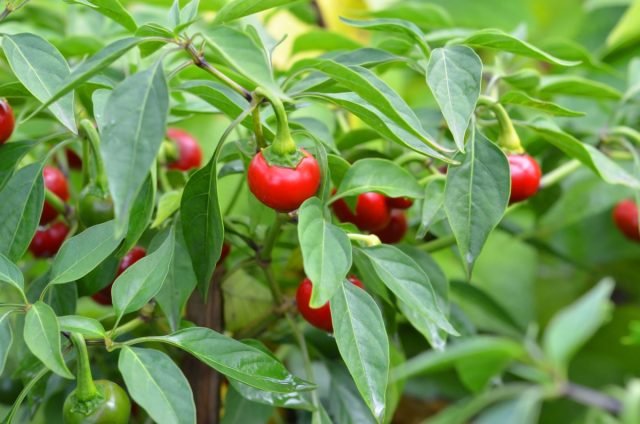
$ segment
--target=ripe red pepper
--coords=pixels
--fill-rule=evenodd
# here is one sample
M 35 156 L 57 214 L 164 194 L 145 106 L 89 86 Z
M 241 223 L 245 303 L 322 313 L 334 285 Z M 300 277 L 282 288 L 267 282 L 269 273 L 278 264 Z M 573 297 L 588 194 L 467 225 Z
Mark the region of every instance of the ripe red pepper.
M 12 108 L 11 107 L 6 99 L 0 99 L 0 145 L 4 144 L 11 136 L 13 132 L 15 125 L 15 120 Z
M 330 307 L 330 303 L 328 302 L 319 308 L 310 308 L 310 301 L 312 290 L 312 282 L 306 277 L 300 284 L 297 290 L 296 295 L 297 307 L 300 313 L 307 322 L 318 328 L 332 333 L 333 329 Z M 364 289 L 364 285 L 359 279 L 354 276 L 349 276 L 348 279 L 351 283 L 363 289 Z
M 511 186 L 510 203 L 521 201 L 533 196 L 538 191 L 542 174 L 540 167 L 536 160 L 532 157 L 523 153 L 522 155 L 508 155 L 511 175 Z
M 167 137 L 178 145 L 178 159 L 168 164 L 169 169 L 184 171 L 200 167 L 202 160 L 202 151 L 200 146 L 194 137 L 189 133 L 183 130 L 175 128 L 169 128 L 167 131 Z
M 394 244 L 401 241 L 406 233 L 408 228 L 408 222 L 404 211 L 396 209 L 391 211 L 391 218 L 387 226 L 380 230 L 373 232 L 383 243 Z
M 640 233 L 638 217 L 638 209 L 636 203 L 629 198 L 618 203 L 614 209 L 613 214 L 614 222 L 624 236 L 631 240 L 640 242 Z
M 338 219 L 342 222 L 349 222 L 354 224 L 360 229 L 364 231 L 377 231 L 383 229 L 388 225 L 391 218 L 391 212 L 384 195 L 373 192 L 362 193 L 358 196 L 355 211 L 355 215 L 351 210 L 347 204 L 343 199 L 339 199 L 332 204 L 333 211 Z
M 57 195 L 61 200 L 65 201 L 69 200 L 70 196 L 67 180 L 63 173 L 57 168 L 50 166 L 45 166 L 43 170 L 44 183 L 46 188 L 47 189 Z M 40 219 L 40 224 L 44 225 L 54 220 L 58 215 L 58 211 L 51 205 L 45 201 Z
M 320 184 L 321 178 L 320 168 L 315 158 L 309 153 L 302 150 L 304 157 L 295 168 L 291 168 L 268 164 L 261 151 L 254 156 L 248 168 L 248 184 L 251 191 L 257 199 L 267 206 L 280 212 L 289 212 L 299 208 L 302 203 L 316 193 Z
M 389 197 L 385 200 L 387 201 L 387 205 L 392 209 L 406 209 L 410 208 L 413 204 L 413 199 L 407 197 L 403 197 L 389 198 Z
M 116 279 L 129 267 L 141 259 L 146 256 L 146 249 L 136 246 L 130 250 L 120 261 L 116 275 Z M 113 285 L 113 282 L 91 296 L 98 303 L 104 305 L 111 305 L 112 303 L 111 289 Z
M 41 228 L 37 230 L 30 244 L 29 249 L 35 257 L 44 258 L 51 257 L 55 255 L 63 244 L 69 232 L 69 227 L 62 222 L 56 222 L 45 228 Z

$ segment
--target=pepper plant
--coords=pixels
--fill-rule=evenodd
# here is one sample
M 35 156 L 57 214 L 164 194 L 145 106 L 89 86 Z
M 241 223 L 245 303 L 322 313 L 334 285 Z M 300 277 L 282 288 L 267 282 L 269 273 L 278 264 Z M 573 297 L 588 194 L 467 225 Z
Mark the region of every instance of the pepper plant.
M 532 2 L 518 2 L 524 13 L 496 1 L 386 1 L 368 9 L 363 2 L 271 0 L 189 1 L 7 0 L 1 17 L 0 146 L 0 416 L 4 423 L 172 423 L 351 423 L 430 422 L 435 423 L 640 422 L 638 294 L 640 156 L 638 59 L 633 59 L 640 20 L 639 2 L 538 2 L 542 10 L 559 12 L 546 29 L 556 33 L 586 26 L 592 30 L 554 39 L 542 35 Z M 195 359 L 217 373 L 186 373 Z

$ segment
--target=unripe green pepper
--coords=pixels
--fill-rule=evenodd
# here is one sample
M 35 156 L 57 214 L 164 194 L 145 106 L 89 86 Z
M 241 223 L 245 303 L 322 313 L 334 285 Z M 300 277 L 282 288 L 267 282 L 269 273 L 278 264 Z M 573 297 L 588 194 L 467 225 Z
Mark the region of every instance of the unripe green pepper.
M 104 193 L 98 188 L 93 186 L 88 186 L 81 194 L 79 202 L 79 216 L 81 221 L 87 228 L 110 220 L 114 218 L 114 209 L 113 202 L 110 196 Z

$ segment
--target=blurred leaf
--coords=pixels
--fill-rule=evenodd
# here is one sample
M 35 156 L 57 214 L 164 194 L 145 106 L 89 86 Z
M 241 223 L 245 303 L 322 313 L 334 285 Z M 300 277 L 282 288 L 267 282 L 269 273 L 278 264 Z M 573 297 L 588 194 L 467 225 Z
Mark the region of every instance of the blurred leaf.
M 378 10 L 371 12 L 372 16 L 380 18 L 391 18 L 407 20 L 417 25 L 420 29 L 425 30 L 436 28 L 451 27 L 453 24 L 450 16 L 444 9 L 434 4 L 426 3 L 419 0 L 413 1 L 406 1 L 393 3 L 389 5 L 384 9 Z
M 610 33 L 606 40 L 607 51 L 610 53 L 624 47 L 631 45 L 640 39 L 640 28 L 638 24 L 640 21 L 640 1 L 635 0 L 631 2 L 628 8 Z
M 498 29 L 483 29 L 473 33 L 467 37 L 459 41 L 460 44 L 465 44 L 477 48 L 489 48 L 512 53 L 544 61 L 563 66 L 575 66 L 581 63 L 578 61 L 570 61 L 557 58 L 549 54 L 525 41 L 519 39 Z
M 56 314 L 50 306 L 41 301 L 37 301 L 36 303 L 32 304 L 26 314 L 24 328 L 24 340 L 30 351 L 51 370 L 64 378 L 73 379 L 74 377 L 67 367 L 61 352 L 60 334 L 60 330 Z
M 55 257 L 52 265 L 49 284 L 63 284 L 77 280 L 85 276 L 95 268 L 109 256 L 120 244 L 121 238 L 115 237 L 114 224 L 113 220 L 90 227 L 79 234 L 66 240 Z
M 399 33 L 410 37 L 416 43 L 420 46 L 424 54 L 428 53 L 428 48 L 424 40 L 424 34 L 418 26 L 407 20 L 392 18 L 382 18 L 366 20 L 354 20 L 341 17 L 341 21 L 353 27 L 367 29 L 375 31 L 382 31 L 386 33 Z
M 188 352 L 204 363 L 230 378 L 259 389 L 279 393 L 287 393 L 313 389 L 312 385 L 290 374 L 283 365 L 271 356 L 255 348 L 206 328 L 192 327 L 177 332 L 167 336 L 149 337 L 147 341 L 153 341 L 167 343 Z
M 112 91 L 106 104 L 103 125 L 100 129 L 102 137 L 101 150 L 103 156 L 111 194 L 114 202 L 117 234 L 123 234 L 126 229 L 132 205 L 145 180 L 158 152 L 165 133 L 169 102 L 168 88 L 161 62 L 145 71 L 137 73 L 127 78 Z
M 538 71 L 531 69 L 522 69 L 501 77 L 501 79 L 509 84 L 514 87 L 522 90 L 529 91 L 537 88 L 540 83 L 541 77 Z
M 513 360 L 523 355 L 524 351 L 518 342 L 513 341 L 509 339 L 489 336 L 476 336 L 471 338 L 460 340 L 448 345 L 444 351 L 428 351 L 420 354 L 408 360 L 403 364 L 397 367 L 392 370 L 392 380 L 397 380 L 453 368 L 462 361 L 477 358 L 503 358 L 506 360 Z
M 295 54 L 303 52 L 312 51 L 354 50 L 363 47 L 361 44 L 339 33 L 325 30 L 311 30 L 298 36 L 294 41 L 291 50 L 291 54 Z
M 382 193 L 390 197 L 400 197 L 405 196 L 413 198 L 420 198 L 423 194 L 422 190 L 413 176 L 405 169 L 391 161 L 385 159 L 371 158 L 367 158 L 356 161 L 349 169 L 344 176 L 337 191 L 336 196 L 341 198 L 344 197 L 355 196 L 362 193 L 373 191 Z
M 137 37 L 160 37 L 170 39 L 174 38 L 175 36 L 171 30 L 156 23 L 147 23 L 137 28 L 135 35 Z M 144 57 L 147 57 L 166 45 L 168 43 L 161 41 L 147 41 L 139 45 L 140 54 Z
M 331 301 L 331 313 L 334 329 L 334 334 L 340 353 L 356 384 L 360 393 L 378 422 L 382 422 L 385 415 L 385 399 L 387 387 L 389 370 L 389 344 L 381 312 L 374 300 L 363 290 L 346 281 L 340 285 Z
M 97 338 L 104 338 L 106 333 L 104 328 L 99 321 L 88 317 L 76 315 L 59 316 L 58 319 L 61 331 L 79 333 L 86 337 Z
M 19 267 L 12 262 L 4 255 L 0 254 L 0 282 L 4 282 L 9 284 L 13 286 L 17 289 L 22 293 L 24 293 L 24 278 L 22 272 Z
M 2 46 L 11 68 L 18 79 L 37 99 L 43 103 L 50 99 L 53 95 L 69 76 L 70 72 L 67 62 L 57 49 L 44 39 L 34 34 L 24 33 L 23 34 L 11 35 L 5 34 L 3 37 Z M 74 94 L 71 92 L 49 106 L 51 113 L 67 128 L 73 133 L 77 132 L 74 107 Z
M 621 420 L 621 424 L 634 424 L 640 421 L 640 380 L 634 379 L 627 384 L 625 395 L 622 404 L 622 410 L 620 416 Z
M 249 423 L 262 424 L 267 423 L 273 414 L 275 408 L 249 400 L 238 392 L 235 388 L 235 385 L 232 383 L 227 392 L 224 402 L 224 413 L 219 424 L 244 424 Z
M 482 62 L 476 53 L 471 49 L 465 46 L 452 46 L 436 49 L 432 51 L 426 71 L 427 82 L 440 108 L 459 150 L 464 152 L 465 134 L 479 97 L 482 75 Z
M 422 205 L 422 211 L 421 215 L 420 226 L 416 234 L 416 238 L 420 239 L 424 238 L 440 212 L 443 208 L 444 202 L 446 180 L 443 178 L 429 181 L 425 186 L 424 201 Z
M 42 163 L 33 163 L 18 170 L 0 192 L 0 223 L 0 252 L 12 261 L 16 261 L 21 258 L 27 249 L 37 229 L 44 202 L 44 185 L 42 175 Z
M 182 196 L 182 190 L 173 190 L 164 193 L 161 195 L 158 204 L 158 206 L 155 218 L 152 223 L 150 228 L 155 228 L 159 226 L 163 223 L 175 213 L 180 207 L 180 203 Z
M 229 381 L 231 388 L 238 392 L 244 398 L 254 403 L 290 409 L 294 409 L 312 411 L 316 409 L 304 393 L 298 392 L 282 393 L 278 393 L 260 390 L 245 384 L 239 382 L 231 378 Z
M 527 390 L 520 396 L 516 398 L 504 401 L 488 409 L 479 415 L 474 422 L 478 424 L 488 424 L 516 422 L 520 424 L 534 424 L 539 422 L 538 420 L 543 399 L 543 394 L 542 389 L 536 387 Z
M 582 96 L 594 98 L 610 99 L 615 100 L 620 99 L 623 95 L 616 89 L 603 83 L 576 76 L 568 75 L 560 75 L 558 76 L 547 76 L 542 78 L 539 90 L 540 94 L 553 95 L 559 95 Z
M 552 363 L 561 369 L 566 370 L 570 360 L 581 346 L 585 344 L 598 329 L 609 317 L 611 306 L 609 299 L 614 287 L 613 281 L 609 279 L 604 279 L 594 288 L 575 302 L 555 315 L 544 333 L 543 345 L 545 352 Z
M 160 291 L 168 275 L 174 253 L 175 231 L 172 226 L 164 241 L 155 251 L 136 262 L 128 268 L 114 281 L 112 289 L 113 305 L 118 320 L 125 314 L 140 309 Z
M 214 19 L 214 23 L 219 24 L 225 23 L 272 8 L 295 3 L 300 0 L 234 0 L 227 3 L 216 15 Z
M 585 113 L 568 109 L 561 106 L 555 103 L 534 98 L 529 96 L 525 93 L 518 91 L 509 91 L 500 97 L 499 102 L 503 104 L 521 106 L 537 110 L 556 116 L 576 117 L 585 115 Z
M 334 418 L 336 423 L 345 424 L 370 424 L 376 422 L 370 411 L 362 398 L 359 394 L 351 377 L 343 366 L 330 366 L 330 375 L 331 381 L 329 391 L 329 397 L 328 412 Z M 387 418 L 390 414 L 387 411 Z
M 118 366 L 126 385 L 127 389 L 133 400 L 145 410 L 154 421 L 162 423 L 180 423 L 191 424 L 196 422 L 196 415 L 194 399 L 189 383 L 181 371 L 168 355 L 155 349 L 146 349 L 124 346 L 120 352 Z
M 475 136 L 470 140 L 466 154 L 460 154 L 456 157 L 462 162 L 460 166 L 449 166 L 445 191 L 444 207 L 460 251 L 467 275 L 471 275 L 473 266 L 489 235 L 502 218 L 508 204 L 510 189 L 510 174 L 509 165 L 506 157 L 502 151 L 479 132 L 475 132 Z
M 313 284 L 310 306 L 315 309 L 321 307 L 330 300 L 342 284 L 346 277 L 352 265 L 352 253 L 351 244 L 346 234 L 336 226 L 325 220 L 323 212 L 323 207 L 318 197 L 312 197 L 303 203 L 299 210 L 298 236 L 302 253 L 305 273 Z
M 119 24 L 131 32 L 135 32 L 137 25 L 135 21 L 121 3 L 120 0 L 66 0 L 67 2 L 71 2 L 88 6 Z
M 12 332 L 10 316 L 13 311 L 10 310 L 3 313 L 0 317 L 0 375 L 2 375 L 13 344 L 13 332 Z
M 585 144 L 571 135 L 561 130 L 554 122 L 546 120 L 534 120 L 536 121 L 524 123 L 524 126 L 537 132 L 546 140 L 555 146 L 569 156 L 578 160 L 592 170 L 604 180 L 609 183 L 623 185 L 633 188 L 640 188 L 640 181 L 629 174 L 615 162 L 591 145 Z

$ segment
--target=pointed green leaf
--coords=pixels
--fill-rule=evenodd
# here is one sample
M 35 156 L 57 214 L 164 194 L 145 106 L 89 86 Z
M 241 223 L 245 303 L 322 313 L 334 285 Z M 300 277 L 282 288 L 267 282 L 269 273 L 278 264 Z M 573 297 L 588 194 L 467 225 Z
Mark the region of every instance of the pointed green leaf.
M 15 75 L 20 81 L 37 99 L 43 103 L 50 99 L 53 95 L 69 76 L 70 72 L 67 62 L 58 50 L 44 39 L 34 34 L 25 33 L 14 35 L 4 35 L 2 45 L 8 61 Z M 74 104 L 74 94 L 71 92 L 49 106 L 49 109 L 58 120 L 73 133 L 77 133 Z
M 0 223 L 0 253 L 13 261 L 20 259 L 26 251 L 38 227 L 44 201 L 44 185 L 42 175 L 42 163 L 33 163 L 22 168 L 15 173 L 0 193 Z
M 109 221 L 89 228 L 77 235 L 66 240 L 55 257 L 52 265 L 50 277 L 50 284 L 62 284 L 77 280 L 85 276 L 106 259 L 120 244 L 121 238 L 115 236 L 115 230 L 114 221 Z
M 146 71 L 132 75 L 119 84 L 111 93 L 107 102 L 101 130 L 102 139 L 101 150 L 103 156 L 111 194 L 115 205 L 116 233 L 121 235 L 126 229 L 131 207 L 147 176 L 150 168 L 154 162 L 165 134 L 169 102 L 168 88 L 161 61 Z
M 334 329 L 334 335 L 341 355 L 355 382 L 360 393 L 378 422 L 383 422 L 385 414 L 385 402 L 389 371 L 389 343 L 381 312 L 375 301 L 363 290 L 345 280 L 339 287 L 331 301 L 331 312 Z
M 12 262 L 4 255 L 0 254 L 0 283 L 3 282 L 7 283 L 17 288 L 20 292 L 24 293 L 24 278 L 20 268 Z
M 559 75 L 557 76 L 547 76 L 543 78 L 539 87 L 539 93 L 547 95 L 557 95 L 580 96 L 599 99 L 606 99 L 617 100 L 621 98 L 622 94 L 616 89 L 604 83 L 577 76 L 569 75 Z
M 489 235 L 503 217 L 509 200 L 510 190 L 510 168 L 506 157 L 500 149 L 481 134 L 476 132 L 474 137 L 470 140 L 466 154 L 457 156 L 462 163 L 458 166 L 450 166 L 448 170 L 444 203 L 446 213 L 457 242 L 464 265 L 469 275 L 477 258 Z
M 561 116 L 572 117 L 585 116 L 584 112 L 575 111 L 561 106 L 555 103 L 534 98 L 521 91 L 510 91 L 501 96 L 499 102 L 502 104 L 507 104 L 525 107 L 538 110 L 555 116 Z
M 125 346 L 120 352 L 118 364 L 118 368 L 123 377 L 128 391 L 134 401 L 143 408 L 155 422 L 166 424 L 196 424 L 195 404 L 192 391 L 188 381 L 180 369 L 167 354 L 154 349 L 132 348 Z
M 56 314 L 50 306 L 41 301 L 32 304 L 26 315 L 24 327 L 24 340 L 30 351 L 51 370 L 64 378 L 73 379 L 73 375 L 66 366 L 61 350 L 60 330 Z
M 442 112 L 459 150 L 464 151 L 465 134 L 480 94 L 482 74 L 482 63 L 479 57 L 471 48 L 464 46 L 450 46 L 442 48 L 434 49 L 430 57 L 426 72 L 427 82 Z
M 298 235 L 303 257 L 303 262 L 306 276 L 313 282 L 313 288 L 310 303 L 311 307 L 318 308 L 330 300 L 335 292 L 345 279 L 352 263 L 352 255 L 351 244 L 346 234 L 340 229 L 324 219 L 323 209 L 320 199 L 313 197 L 303 203 L 299 210 L 299 216 Z
M 135 32 L 137 25 L 135 21 L 119 0 L 67 0 L 90 7 L 105 16 L 108 17 L 131 32 Z
M 407 196 L 413 198 L 419 198 L 423 196 L 423 191 L 413 176 L 404 168 L 386 159 L 373 158 L 357 160 L 349 169 L 343 178 L 336 195 L 340 197 L 353 196 L 367 192 L 373 191 L 382 193 L 390 197 L 400 197 Z
M 269 9 L 297 2 L 298 0 L 235 0 L 227 3 L 223 8 L 219 10 L 214 19 L 215 24 L 220 24 L 225 23 Z
M 58 320 L 61 331 L 78 333 L 88 337 L 97 338 L 101 338 L 105 337 L 105 329 L 99 321 L 95 319 L 83 316 L 75 315 L 58 316 Z
M 127 313 L 140 309 L 147 303 L 159 292 L 167 277 L 174 252 L 174 231 L 172 227 L 162 244 L 155 251 L 136 262 L 124 271 L 115 281 L 112 288 L 113 306 L 118 319 Z

